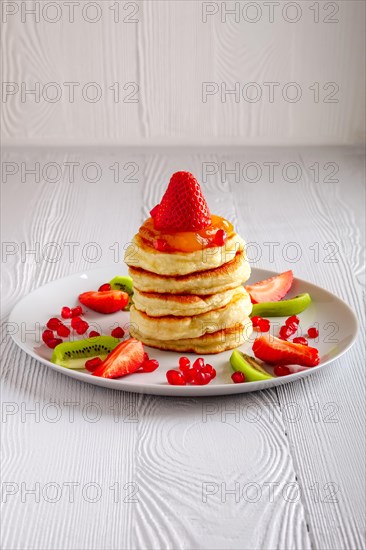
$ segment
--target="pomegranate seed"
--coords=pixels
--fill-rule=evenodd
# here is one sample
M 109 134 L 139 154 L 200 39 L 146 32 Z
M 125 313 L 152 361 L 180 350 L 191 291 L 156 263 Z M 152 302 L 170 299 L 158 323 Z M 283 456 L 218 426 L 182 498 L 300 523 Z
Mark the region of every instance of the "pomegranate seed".
M 161 252 L 167 251 L 169 247 L 168 248 L 168 244 L 165 240 L 161 239 L 155 239 L 153 243 L 155 249 Z
M 218 246 L 223 246 L 225 243 L 227 239 L 227 234 L 223 229 L 219 229 L 216 233 L 214 239 L 215 244 Z
M 50 318 L 48 322 L 47 323 L 47 328 L 53 330 L 57 330 L 57 328 L 61 323 L 61 321 L 57 318 Z
M 92 331 L 89 333 L 89 337 L 91 338 L 95 337 L 100 336 L 100 333 L 96 331 Z
M 68 337 L 70 334 L 70 330 L 67 326 L 62 323 L 60 323 L 60 324 L 57 328 L 57 332 L 58 336 L 63 337 Z
M 71 317 L 74 317 L 72 318 L 79 316 L 83 314 L 83 310 L 82 310 L 81 306 L 76 306 L 76 307 L 71 309 Z
M 45 330 L 42 334 L 42 340 L 46 343 L 50 340 L 54 338 L 54 334 L 52 330 Z
M 111 289 L 111 285 L 108 283 L 104 283 L 106 284 L 101 285 L 98 289 L 99 292 L 104 291 L 110 291 Z
M 49 348 L 54 349 L 55 347 L 63 342 L 63 340 L 59 338 L 52 338 L 47 341 L 46 344 Z
M 186 385 L 186 381 L 182 374 L 178 371 L 176 370 L 171 370 L 167 371 L 166 376 L 167 380 L 170 385 Z
M 267 319 L 260 319 L 260 320 L 258 323 L 258 328 L 259 328 L 261 332 L 268 332 L 270 329 L 270 321 Z
M 209 375 L 211 379 L 215 378 L 216 374 L 216 370 L 210 364 L 206 364 L 202 369 L 201 372 Z
M 258 327 L 260 322 L 263 319 L 259 316 L 253 316 L 251 319 L 252 323 L 254 328 Z
M 183 372 L 187 371 L 189 369 L 191 364 L 189 359 L 186 357 L 180 357 L 179 362 L 179 369 Z
M 153 359 L 149 359 L 142 364 L 142 370 L 145 372 L 152 372 L 156 370 L 159 366 L 159 362 L 157 360 Z
M 317 338 L 319 336 L 319 332 L 317 328 L 316 327 L 312 327 L 308 329 L 307 333 L 309 338 Z
M 149 357 L 147 353 L 145 351 L 144 353 L 144 357 L 143 361 L 145 362 L 145 361 L 149 360 Z
M 61 311 L 61 317 L 65 319 L 70 319 L 72 316 L 72 312 L 70 307 L 64 306 Z
M 307 346 L 308 346 L 308 340 L 307 342 L 306 338 L 302 337 L 297 337 L 293 339 L 293 343 L 300 344 Z
M 121 339 L 124 336 L 125 332 L 122 328 L 118 326 L 119 327 L 114 328 L 111 333 L 111 336 Z
M 206 385 L 211 381 L 211 377 L 209 373 L 205 373 L 201 371 L 199 372 L 198 372 L 196 377 L 193 382 L 194 385 Z
M 187 383 L 192 383 L 195 379 L 198 373 L 197 369 L 191 368 L 189 368 L 189 369 L 183 372 L 184 379 L 185 379 Z
M 288 329 L 288 331 L 291 331 L 291 335 L 297 332 L 298 328 L 298 325 L 294 323 L 290 323 L 286 325 Z
M 290 337 L 293 333 L 291 329 L 285 325 L 284 325 L 282 326 L 281 327 L 279 333 L 280 338 L 286 340 Z
M 292 324 L 299 325 L 300 321 L 300 320 L 296 315 L 292 315 L 286 319 L 285 323 L 287 326 Z
M 94 372 L 101 363 L 103 362 L 101 358 L 100 357 L 96 357 L 91 359 L 90 359 L 85 362 L 85 369 L 89 371 L 90 372 Z
M 246 382 L 245 381 L 245 377 L 243 373 L 239 371 L 235 371 L 231 376 L 231 378 L 235 384 L 240 383 Z
M 194 368 L 197 370 L 201 370 L 204 366 L 204 359 L 201 357 L 195 360 L 192 366 Z
M 82 335 L 88 330 L 89 326 L 87 322 L 83 321 L 80 323 L 79 323 L 76 329 L 77 334 Z
M 80 324 L 84 322 L 80 317 L 76 316 L 71 319 L 71 327 L 76 330 L 79 325 Z
M 160 205 L 159 204 L 155 206 L 154 207 L 150 212 L 150 215 L 153 219 L 156 216 Z
M 287 366 L 278 365 L 274 367 L 274 374 L 277 376 L 285 376 L 290 374 L 290 371 Z

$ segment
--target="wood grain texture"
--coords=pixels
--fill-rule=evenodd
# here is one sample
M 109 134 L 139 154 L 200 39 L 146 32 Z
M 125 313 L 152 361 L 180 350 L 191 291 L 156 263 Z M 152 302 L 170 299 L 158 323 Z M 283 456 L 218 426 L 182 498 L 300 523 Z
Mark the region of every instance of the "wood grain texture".
M 349 144 L 362 143 L 365 138 L 364 82 L 365 72 L 364 65 L 365 3 L 355 0 L 341 2 L 295 3 L 296 9 L 283 2 L 275 6 L 272 23 L 269 4 L 239 2 L 213 3 L 157 0 L 127 2 L 110 0 L 99 0 L 85 11 L 86 2 L 75 5 L 73 20 L 66 4 L 59 3 L 59 20 L 52 23 L 46 19 L 58 18 L 54 8 L 44 9 L 45 2 L 38 2 L 39 20 L 25 13 L 19 1 L 18 12 L 3 17 L 3 82 L 20 87 L 17 92 L 6 97 L 3 107 L 3 141 L 9 144 L 36 143 L 41 145 L 90 144 L 212 144 Z M 21 88 L 33 89 L 37 82 L 40 87 L 39 103 L 30 94 L 22 99 Z M 202 94 L 203 83 L 213 83 L 216 92 L 203 101 Z M 101 93 L 100 100 L 93 102 L 93 89 L 84 89 L 90 83 L 96 83 Z M 240 89 L 237 97 L 232 94 L 221 95 L 222 90 L 233 90 L 237 84 Z M 64 83 L 75 83 L 75 99 L 69 99 L 69 86 Z M 56 83 L 62 96 L 56 101 L 56 88 L 44 89 L 50 83 Z M 120 95 L 117 101 L 112 88 L 119 82 Z M 240 13 L 224 15 L 236 5 Z M 298 91 L 291 87 L 286 92 L 288 83 L 296 83 Z M 295 9 L 299 12 L 297 22 L 292 23 L 285 19 L 297 19 Z M 205 16 L 205 12 L 213 9 L 217 13 Z M 274 86 L 274 97 L 270 98 L 270 86 Z M 252 82 L 247 94 L 242 88 Z M 37 3 L 28 1 L 28 10 Z M 298 94 L 298 101 L 290 100 Z M 134 86 L 140 90 L 134 95 Z
M 3 505 L 2 547 L 7 549 L 172 548 L 358 549 L 364 547 L 364 462 L 365 440 L 363 352 L 361 338 L 345 357 L 308 379 L 266 392 L 213 399 L 171 399 L 116 392 L 83 384 L 48 370 L 18 349 L 7 335 L 4 323 L 2 350 L 2 482 L 15 492 Z M 46 281 L 74 272 L 116 262 L 117 272 L 122 250 L 152 206 L 157 203 L 172 171 L 184 168 L 193 171 L 202 182 L 212 210 L 230 218 L 251 245 L 251 255 L 261 249 L 262 256 L 252 264 L 277 270 L 294 268 L 297 275 L 334 291 L 355 309 L 365 331 L 362 304 L 364 233 L 363 194 L 364 164 L 360 149 L 299 149 L 257 148 L 165 149 L 8 149 L 2 160 L 19 167 L 19 172 L 2 183 L 2 241 L 20 246 L 2 257 L 3 318 L 19 298 Z M 36 183 L 29 174 L 22 183 L 22 165 L 33 168 L 37 161 L 42 169 L 51 162 L 63 168 L 59 183 L 50 183 L 51 172 Z M 55 262 L 20 252 L 34 249 L 36 244 L 59 243 L 64 254 Z M 85 181 L 81 168 L 94 161 L 102 169 L 98 182 Z M 338 242 L 337 263 L 327 263 L 324 244 Z M 326 183 L 330 169 L 322 169 L 326 162 L 338 162 L 338 183 Z M 89 242 L 98 243 L 103 253 L 94 262 L 84 255 Z M 302 258 L 292 264 L 290 242 L 298 242 Z M 294 173 L 283 168 L 289 164 L 302 171 L 298 182 L 285 181 Z M 78 163 L 72 183 L 66 169 L 68 161 Z M 68 242 L 77 242 L 72 263 L 64 243 Z M 312 180 L 315 161 L 321 166 L 318 184 Z M 39 483 L 40 497 L 24 493 Z M 69 483 L 76 483 L 74 501 L 70 502 Z M 223 171 L 233 168 L 239 162 L 239 177 Z M 268 174 L 268 163 L 276 163 L 273 180 Z M 120 162 L 119 181 L 115 181 L 114 163 Z M 252 181 L 259 166 L 262 172 L 256 184 Z M 117 240 L 120 255 L 115 258 L 113 245 Z M 53 501 L 59 486 L 62 497 Z M 100 499 L 91 503 L 97 489 Z M 319 259 L 314 256 L 319 242 Z M 237 489 L 240 497 L 228 492 Z M 268 253 L 273 242 L 273 257 Z M 25 413 L 36 408 L 35 415 Z M 58 411 L 60 419 L 52 421 Z

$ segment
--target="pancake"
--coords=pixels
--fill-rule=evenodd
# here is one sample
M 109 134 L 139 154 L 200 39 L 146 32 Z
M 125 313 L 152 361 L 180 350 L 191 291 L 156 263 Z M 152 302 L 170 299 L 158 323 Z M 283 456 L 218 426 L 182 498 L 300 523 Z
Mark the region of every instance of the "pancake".
M 226 306 L 233 298 L 242 296 L 250 300 L 249 296 L 243 286 L 239 286 L 234 289 L 227 290 L 219 293 L 208 295 L 201 295 L 185 294 L 181 295 L 175 294 L 147 293 L 141 292 L 135 288 L 134 293 L 133 300 L 135 308 L 151 317 L 176 316 L 191 316 L 198 315 Z
M 227 241 L 224 246 L 204 248 L 201 250 L 187 253 L 179 252 L 160 252 L 150 246 L 137 234 L 133 239 L 131 245 L 127 248 L 124 259 L 127 265 L 139 268 L 153 273 L 167 276 L 171 275 L 176 276 L 180 276 L 198 272 L 217 268 L 233 260 L 237 252 L 244 251 L 244 241 L 238 234 L 234 233 Z
M 151 317 L 132 306 L 130 310 L 130 322 L 141 335 L 148 338 L 155 338 L 158 334 L 160 340 L 166 340 L 190 338 L 196 338 L 205 334 L 219 331 L 243 322 L 244 319 L 251 314 L 252 306 L 249 295 L 246 293 L 234 297 L 227 305 L 200 315 L 179 317 L 170 316 L 158 317 Z
M 161 340 L 154 338 L 148 338 L 142 335 L 131 326 L 130 331 L 131 335 L 142 341 L 145 345 L 162 350 L 190 353 L 205 354 L 215 354 L 241 346 L 248 340 L 252 332 L 252 324 L 249 318 L 245 318 L 242 323 L 232 327 L 212 333 L 206 334 L 198 338 L 191 338 L 176 340 Z
M 179 277 L 158 275 L 136 267 L 129 267 L 129 273 L 133 280 L 134 287 L 143 292 L 178 294 L 185 294 L 208 295 L 227 290 L 232 289 L 246 282 L 250 276 L 250 265 L 246 260 L 243 252 L 237 254 L 233 260 L 217 268 Z

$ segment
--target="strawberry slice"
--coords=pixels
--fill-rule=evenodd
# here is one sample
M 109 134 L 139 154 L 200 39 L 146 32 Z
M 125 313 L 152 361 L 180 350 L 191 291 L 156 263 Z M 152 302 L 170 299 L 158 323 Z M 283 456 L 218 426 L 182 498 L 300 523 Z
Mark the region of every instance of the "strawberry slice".
M 108 291 L 91 291 L 80 294 L 79 301 L 85 306 L 97 312 L 107 314 L 116 312 L 126 307 L 129 300 L 128 294 L 122 291 L 114 290 Z
M 293 282 L 293 271 L 289 270 L 278 275 L 245 287 L 251 298 L 252 303 L 272 302 L 279 301 L 287 294 L 291 287 Z
M 211 217 L 209 209 L 199 184 L 196 179 L 191 173 L 181 171 L 173 174 L 167 189 L 159 205 L 154 208 L 151 213 L 154 220 L 154 225 L 155 229 L 175 232 L 182 231 L 197 231 L 205 228 L 211 225 Z
M 255 356 L 259 359 L 269 364 L 286 365 L 294 364 L 308 367 L 312 367 L 318 365 L 320 360 L 318 350 L 314 348 L 281 340 L 281 339 L 268 335 L 264 335 L 256 339 L 252 348 Z
M 142 365 L 145 359 L 145 354 L 143 344 L 139 341 L 133 338 L 129 338 L 129 339 L 121 343 L 115 348 L 113 350 L 93 373 L 94 376 L 106 378 L 118 378 L 137 371 Z

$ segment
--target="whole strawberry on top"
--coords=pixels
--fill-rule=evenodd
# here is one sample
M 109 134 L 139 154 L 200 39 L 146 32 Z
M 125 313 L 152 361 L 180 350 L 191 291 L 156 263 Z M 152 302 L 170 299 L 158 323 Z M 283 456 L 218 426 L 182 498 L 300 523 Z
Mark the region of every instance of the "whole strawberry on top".
M 154 227 L 159 230 L 174 231 L 174 232 L 187 231 L 194 231 L 206 228 L 211 225 L 211 215 L 206 201 L 204 197 L 200 186 L 195 177 L 190 172 L 181 171 L 175 173 L 171 178 L 167 189 L 162 199 L 160 204 L 155 207 L 152 212 L 152 216 L 154 219 Z

